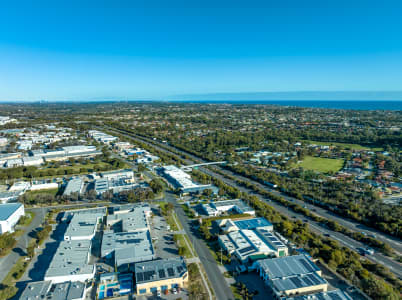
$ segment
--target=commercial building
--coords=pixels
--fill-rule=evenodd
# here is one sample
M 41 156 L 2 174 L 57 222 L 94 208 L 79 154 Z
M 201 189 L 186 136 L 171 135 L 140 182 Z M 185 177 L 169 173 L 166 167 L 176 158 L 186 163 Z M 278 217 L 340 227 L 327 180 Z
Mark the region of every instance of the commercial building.
M 21 159 L 23 160 L 23 165 L 26 166 L 37 166 L 41 165 L 44 161 L 42 157 L 25 156 Z
M 225 219 L 217 220 L 216 222 L 219 227 L 220 227 L 221 231 L 228 232 L 236 231 L 241 230 L 248 229 L 246 230 L 251 230 L 259 228 L 264 228 L 270 231 L 273 231 L 273 225 L 268 221 L 264 218 L 259 217 L 261 218 L 256 218 L 237 220 Z
M 68 220 L 69 224 L 65 232 L 64 236 L 64 240 L 68 241 L 71 240 L 90 240 L 94 237 L 96 232 L 97 226 L 100 222 L 105 214 L 102 212 L 91 212 L 89 213 L 74 213 L 69 221 Z
M 136 186 L 134 178 L 134 174 L 133 170 L 129 169 L 122 170 L 118 170 L 106 172 L 101 173 L 102 178 L 95 180 L 95 191 L 98 196 L 102 195 L 105 191 L 110 191 L 115 194 L 125 191 L 130 191 Z
M 114 257 L 115 266 L 121 269 L 127 268 L 131 265 L 137 262 L 146 261 L 154 259 L 155 255 L 149 230 L 144 231 L 111 233 L 104 233 L 101 248 L 101 256 L 104 258 L 111 259 Z
M 19 299 L 24 300 L 46 299 L 49 300 L 84 300 L 86 297 L 86 292 L 85 284 L 81 282 L 73 282 L 69 281 L 52 285 L 51 281 L 39 281 L 27 283 L 28 284 L 19 298 Z
M 24 192 L 30 189 L 30 184 L 29 182 L 21 181 L 20 182 L 16 182 L 7 190 L 11 192 L 17 191 L 21 191 Z
M 154 294 L 158 291 L 163 292 L 172 288 L 182 288 L 186 286 L 188 282 L 188 271 L 184 259 L 180 258 L 171 258 L 169 259 L 164 259 L 145 262 L 135 264 L 135 277 L 136 291 L 138 295 Z
M 185 172 L 179 168 L 173 165 L 169 165 L 162 168 L 162 174 L 169 182 L 173 187 L 179 189 L 183 194 L 194 193 L 200 192 L 206 189 L 211 189 L 213 185 L 199 185 L 193 182 L 190 175 Z
M 63 193 L 63 196 L 70 196 L 75 193 L 75 194 L 79 195 L 83 193 L 84 185 L 84 181 L 80 178 L 73 178 L 75 179 L 71 179 L 67 184 L 65 189 Z
M 330 291 L 316 293 L 312 294 L 296 296 L 295 297 L 287 298 L 289 300 L 353 300 L 353 298 L 349 296 L 350 295 L 345 292 L 341 290 L 338 289 Z
M 117 297 L 122 296 L 133 293 L 133 277 L 132 273 L 127 273 L 123 274 L 116 272 L 113 273 L 106 273 L 100 274 L 99 279 L 99 283 L 97 289 L 97 299 L 101 300 L 102 299 L 112 297 Z
M 123 232 L 127 232 L 144 231 L 149 230 L 149 226 L 148 219 L 151 212 L 149 206 L 137 206 L 126 212 L 118 212 L 111 215 L 108 215 L 107 220 L 107 225 L 115 229 L 114 231 Z
M 207 204 L 202 204 L 202 208 L 207 215 L 210 216 L 217 216 L 221 215 L 225 213 L 246 214 L 248 214 L 254 216 L 255 214 L 255 210 L 250 207 L 241 200 L 239 199 L 234 199 L 232 200 L 227 200 L 211 202 Z
M 102 132 L 100 131 L 94 130 L 90 130 L 88 133 L 89 136 L 98 141 L 104 143 L 111 143 L 117 140 L 118 140 L 118 138 Z
M 96 269 L 94 265 L 90 265 L 88 264 L 91 251 L 91 240 L 70 240 L 68 241 L 62 241 L 56 251 L 45 274 L 45 280 L 49 280 L 53 283 L 59 283 L 67 281 L 76 281 L 85 282 L 94 278 Z
M 113 179 L 124 178 L 132 178 L 130 179 L 134 180 L 134 173 L 132 169 L 123 169 L 121 170 L 116 170 L 104 172 L 101 173 L 101 177 L 109 180 Z
M 3 203 L 13 202 L 19 199 L 17 198 L 24 193 L 20 191 L 6 191 L 4 192 L 0 192 L 0 202 Z
M 20 158 L 15 158 L 13 159 L 8 159 L 5 164 L 5 167 L 8 168 L 13 168 L 23 166 L 23 160 Z
M 320 292 L 327 292 L 328 283 L 322 278 L 320 269 L 305 255 L 294 255 L 296 256 L 291 256 L 269 259 L 265 259 L 257 261 L 256 264 L 257 271 L 264 281 L 270 288 L 274 297 L 277 299 L 284 299 L 287 297 L 298 295 L 303 295 Z
M 285 244 L 280 241 L 272 232 L 263 228 L 259 228 L 254 230 L 246 230 L 233 231 L 225 235 L 221 235 L 218 237 L 218 241 L 221 247 L 228 253 L 233 255 L 242 263 L 246 263 L 258 259 L 269 257 L 280 257 L 288 255 L 288 249 Z
M 24 216 L 25 214 L 24 206 L 20 203 L 9 203 L 5 204 L 0 204 L 0 234 L 2 234 L 6 232 L 12 232 L 14 231 L 14 227 L 18 222 L 21 216 Z
M 58 183 L 53 181 L 40 180 L 38 181 L 34 181 L 31 183 L 30 190 L 33 191 L 37 190 L 54 189 L 58 189 L 59 186 Z

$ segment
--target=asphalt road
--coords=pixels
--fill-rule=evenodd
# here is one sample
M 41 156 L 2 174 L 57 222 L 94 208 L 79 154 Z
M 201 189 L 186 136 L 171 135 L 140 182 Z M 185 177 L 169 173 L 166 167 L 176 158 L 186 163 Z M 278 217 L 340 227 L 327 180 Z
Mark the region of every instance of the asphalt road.
M 32 238 L 28 235 L 37 228 L 43 223 L 47 209 L 37 208 L 32 209 L 26 209 L 26 212 L 31 211 L 35 213 L 35 216 L 28 227 L 22 228 L 24 232 L 19 238 L 15 247 L 7 256 L 0 258 L 0 282 L 2 282 L 13 266 L 18 260 L 22 256 L 26 254 L 26 247 L 31 239 Z
M 292 198 L 277 191 L 272 190 L 253 181 L 227 170 L 214 166 L 227 174 L 252 183 L 257 184 L 264 188 L 290 200 L 297 201 L 311 210 L 315 209 L 314 213 L 321 216 L 338 222 L 349 229 L 355 231 L 363 231 L 376 234 L 378 239 L 387 242 L 397 250 L 402 249 L 401 241 L 390 237 L 382 233 L 379 233 L 371 228 L 367 229 L 360 229 L 361 224 L 341 218 L 326 211 L 325 210 Z M 204 167 L 199 169 L 207 174 L 220 179 L 227 184 L 240 189 L 241 191 L 258 196 L 263 201 L 269 202 L 270 205 L 282 213 L 292 218 L 307 220 L 307 219 L 304 215 L 295 213 L 283 206 L 262 197 L 251 190 L 238 185 L 237 183 Z M 322 227 L 315 222 L 309 219 L 308 222 L 311 228 L 317 233 L 324 235 L 329 235 L 336 240 L 345 246 L 355 251 L 360 247 L 365 247 L 365 245 L 342 234 Z M 136 139 L 149 145 L 159 150 L 178 156 L 175 152 L 183 153 L 194 159 L 194 161 L 188 160 L 184 160 L 191 165 L 195 162 L 205 162 L 205 160 L 194 156 L 169 145 L 159 143 L 148 138 L 139 137 L 119 132 L 119 133 L 131 138 Z M 375 253 L 374 255 L 367 256 L 368 259 L 374 262 L 382 264 L 387 267 L 400 278 L 402 278 L 402 264 L 394 260 L 379 253 Z M 323 210 L 327 215 L 320 215 Z
M 186 215 L 181 205 L 176 202 L 176 199 L 172 193 L 166 191 L 166 201 L 173 203 L 175 211 L 186 233 L 189 237 L 200 260 L 207 274 L 209 281 L 212 285 L 216 298 L 220 300 L 226 300 L 235 299 L 235 298 L 227 282 L 218 267 L 217 263 L 210 252 L 208 247 L 207 247 L 203 238 L 198 236 L 198 230 L 194 229 L 191 225 L 190 221 Z

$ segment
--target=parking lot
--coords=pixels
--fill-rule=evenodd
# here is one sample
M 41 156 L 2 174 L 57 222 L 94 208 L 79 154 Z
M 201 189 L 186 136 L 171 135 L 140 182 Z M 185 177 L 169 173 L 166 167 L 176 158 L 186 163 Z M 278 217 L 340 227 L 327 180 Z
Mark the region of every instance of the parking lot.
M 151 220 L 151 236 L 153 237 L 153 241 L 156 254 L 157 257 L 164 258 L 170 258 L 177 257 L 178 253 L 178 249 L 173 239 L 173 232 L 167 229 L 168 225 L 163 217 L 159 215 L 156 209 L 153 209 L 154 215 Z

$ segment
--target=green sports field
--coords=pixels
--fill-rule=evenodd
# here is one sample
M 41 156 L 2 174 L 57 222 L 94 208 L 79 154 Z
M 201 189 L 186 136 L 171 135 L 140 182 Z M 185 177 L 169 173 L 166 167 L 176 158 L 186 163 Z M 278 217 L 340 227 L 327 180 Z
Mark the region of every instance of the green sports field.
M 320 172 L 324 173 L 328 173 L 330 171 L 336 172 L 338 171 L 343 167 L 344 161 L 343 159 L 332 159 L 308 156 L 304 158 L 302 162 L 293 164 L 293 167 L 298 168 L 296 167 L 301 167 L 306 170 L 311 170 Z

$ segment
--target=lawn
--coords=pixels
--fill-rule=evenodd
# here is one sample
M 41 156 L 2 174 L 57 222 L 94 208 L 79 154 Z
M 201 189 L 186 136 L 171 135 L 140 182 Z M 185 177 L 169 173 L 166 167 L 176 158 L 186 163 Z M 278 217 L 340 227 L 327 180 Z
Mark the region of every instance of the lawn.
M 303 161 L 299 163 L 293 164 L 293 167 L 301 167 L 306 170 L 311 170 L 320 172 L 325 173 L 327 173 L 331 171 L 336 172 L 340 170 L 343 167 L 344 161 L 343 159 L 332 159 L 308 156 L 303 159 Z
M 337 142 L 329 142 L 311 141 L 308 140 L 304 141 L 304 142 L 317 145 L 328 146 L 341 146 L 346 149 L 357 150 L 364 150 L 379 151 L 383 151 L 383 148 L 379 147 L 371 147 L 365 146 L 358 144 L 339 143 Z

